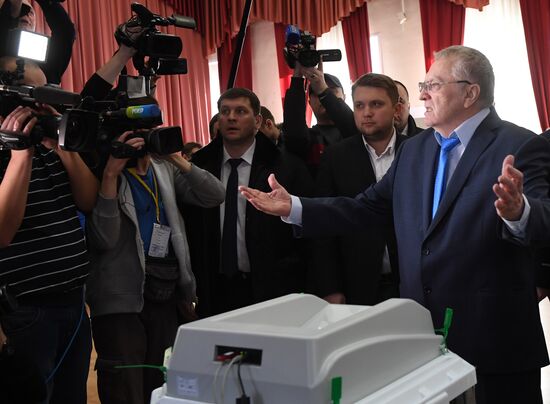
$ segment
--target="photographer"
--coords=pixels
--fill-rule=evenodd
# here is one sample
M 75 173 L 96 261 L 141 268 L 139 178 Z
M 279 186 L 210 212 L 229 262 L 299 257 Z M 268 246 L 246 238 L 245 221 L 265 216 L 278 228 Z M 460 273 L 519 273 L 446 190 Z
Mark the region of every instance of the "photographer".
M 9 379 L 2 377 L 3 402 L 36 402 L 42 389 L 47 390 L 46 403 L 86 403 L 86 385 L 91 347 L 90 328 L 83 301 L 83 286 L 88 274 L 89 264 L 85 242 L 76 211 L 90 212 L 94 205 L 98 190 L 98 182 L 78 154 L 61 150 L 55 140 L 45 137 L 42 143 L 26 149 L 2 151 L 5 157 L 0 160 L 0 263 L 0 286 L 5 286 L 18 303 L 18 307 L 2 307 L 0 322 L 10 348 L 18 359 L 11 362 L 0 360 L 2 372 L 12 372 Z M 35 108 L 20 106 L 2 119 L 1 131 L 29 136 L 43 115 L 57 114 L 54 109 L 46 105 L 39 105 Z M 24 67 L 22 80 L 9 84 L 38 86 L 46 84 L 46 78 L 37 66 L 29 62 L 17 64 L 14 58 L 0 58 L 0 75 L 7 77 Z M 10 369 L 6 363 L 24 363 L 36 369 L 39 377 L 31 383 L 18 369 Z
M 319 68 L 302 66 L 296 61 L 291 84 L 286 93 L 284 101 L 284 118 L 283 127 L 285 147 L 289 151 L 297 155 L 305 161 L 311 173 L 315 178 L 322 153 L 325 147 L 329 146 L 345 138 L 358 133 L 354 123 L 353 112 L 344 101 L 344 93 L 340 82 L 337 77 L 322 72 L 320 63 Z M 304 77 L 309 80 L 309 103 L 317 119 L 317 124 L 311 128 L 307 127 L 305 116 L 306 96 L 304 81 Z
M 48 83 L 59 84 L 62 76 L 66 69 L 71 59 L 73 43 L 75 39 L 75 27 L 65 9 L 60 4 L 60 0 L 36 0 L 42 9 L 47 23 L 51 30 L 51 38 L 48 53 L 48 58 L 44 65 L 39 66 L 44 71 Z M 7 34 L 10 29 L 19 28 L 29 31 L 35 31 L 35 12 L 29 0 L 0 0 L 0 38 L 7 38 Z M 0 56 L 5 56 L 5 49 L 0 48 Z
M 160 371 L 152 369 L 119 369 L 115 366 L 143 364 L 162 366 L 165 349 L 173 344 L 178 326 L 186 317 L 193 316 L 196 297 L 195 280 L 190 263 L 186 233 L 183 219 L 177 207 L 176 199 L 202 207 L 214 207 L 223 202 L 225 195 L 224 187 L 213 175 L 191 164 L 179 152 L 164 156 L 153 156 L 148 153 L 134 159 L 109 157 L 103 173 L 100 193 L 87 227 L 92 269 L 87 285 L 87 300 L 91 310 L 93 337 L 98 356 L 96 364 L 99 396 L 102 403 L 148 403 L 153 389 L 161 386 L 164 381 Z M 117 140 L 141 152 L 147 146 L 143 138 L 130 136 L 131 132 L 125 132 Z

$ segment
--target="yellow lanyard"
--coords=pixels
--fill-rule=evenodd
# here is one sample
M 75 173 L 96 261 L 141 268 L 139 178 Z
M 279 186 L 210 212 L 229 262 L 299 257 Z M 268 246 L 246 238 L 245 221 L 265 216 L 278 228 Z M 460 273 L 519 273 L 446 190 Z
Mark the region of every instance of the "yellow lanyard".
M 158 187 L 155 175 L 152 175 L 155 188 L 154 194 L 150 188 L 141 178 L 136 172 L 135 168 L 128 168 L 127 170 L 147 191 L 151 196 L 155 204 L 156 210 L 156 215 L 157 223 L 160 224 L 160 208 L 158 194 Z

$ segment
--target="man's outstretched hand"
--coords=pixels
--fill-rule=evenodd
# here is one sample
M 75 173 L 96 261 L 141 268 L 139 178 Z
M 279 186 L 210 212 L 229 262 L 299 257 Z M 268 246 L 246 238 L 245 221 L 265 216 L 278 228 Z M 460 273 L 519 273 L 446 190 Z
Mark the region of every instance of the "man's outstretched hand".
M 271 174 L 268 178 L 268 182 L 272 190 L 271 192 L 267 193 L 251 188 L 244 186 L 239 186 L 239 190 L 244 197 L 257 209 L 265 213 L 277 216 L 286 217 L 290 215 L 291 207 L 291 198 L 289 193 L 277 181 L 274 174 Z
M 498 182 L 492 187 L 497 199 L 494 204 L 498 215 L 506 220 L 512 221 L 516 221 L 520 219 L 524 210 L 523 189 L 523 173 L 514 167 L 514 157 L 511 155 L 507 155 L 503 162 L 501 175 L 498 178 Z

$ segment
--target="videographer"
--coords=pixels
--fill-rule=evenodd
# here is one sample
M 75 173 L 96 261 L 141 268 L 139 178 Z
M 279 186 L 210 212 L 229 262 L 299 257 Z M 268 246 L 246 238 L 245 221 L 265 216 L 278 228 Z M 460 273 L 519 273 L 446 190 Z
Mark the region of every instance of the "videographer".
M 164 156 L 154 156 L 147 152 L 142 156 L 134 159 L 109 157 L 103 173 L 99 198 L 87 225 L 89 249 L 91 253 L 92 269 L 87 285 L 87 299 L 91 312 L 94 343 L 98 354 L 96 365 L 99 396 L 102 403 L 148 403 L 153 389 L 161 386 L 164 381 L 161 371 L 149 369 L 120 369 L 115 366 L 144 364 L 162 366 L 165 350 L 173 344 L 178 326 L 185 320 L 183 314 L 194 316 L 194 305 L 196 301 L 195 280 L 191 267 L 184 221 L 177 207 L 176 197 L 183 202 L 205 208 L 219 206 L 225 199 L 225 187 L 210 173 L 188 162 L 179 152 Z M 133 132 L 125 132 L 117 140 L 137 150 L 144 151 L 147 145 L 143 138 L 130 136 Z
M 342 86 L 338 78 L 329 74 L 323 74 L 320 63 L 319 68 L 301 66 L 297 60 L 290 86 L 286 93 L 284 103 L 284 118 L 283 127 L 285 147 L 289 151 L 297 155 L 305 161 L 313 177 L 315 178 L 323 149 L 345 138 L 358 133 L 357 129 L 354 123 L 353 112 L 344 101 L 344 94 Z M 306 95 L 304 83 L 304 78 L 309 81 L 309 103 L 317 119 L 317 124 L 311 128 L 308 128 L 305 117 L 306 109 Z
M 57 84 L 61 83 L 61 78 L 67 67 L 71 59 L 73 43 L 75 39 L 75 28 L 69 16 L 60 3 L 65 0 L 36 0 L 42 9 L 47 23 L 51 30 L 51 38 L 48 53 L 48 58 L 46 62 L 39 67 L 44 71 L 48 83 Z M 29 31 L 35 31 L 35 12 L 29 0 L 0 0 L 0 38 L 7 38 L 7 34 L 10 29 L 19 28 Z M 6 54 L 4 49 L 0 47 L 0 57 Z
M 1 377 L 3 402 L 38 402 L 42 390 L 46 391 L 45 403 L 86 403 L 86 385 L 91 347 L 89 320 L 84 308 L 83 289 L 89 270 L 89 263 L 85 241 L 76 211 L 90 212 L 95 204 L 99 183 L 78 154 L 62 150 L 54 139 L 46 138 L 41 143 L 22 150 L 1 151 L 6 156 L 0 160 L 0 264 L 0 286 L 6 289 L 18 304 L 0 308 L 0 322 L 10 348 L 17 360 L 0 360 L 0 364 L 3 374 L 11 371 L 9 378 Z M 51 106 L 37 104 L 36 108 L 20 106 L 3 118 L 1 128 L 4 133 L 16 133 L 29 137 L 41 115 L 57 114 Z M 0 73 L 4 78 L 12 75 L 23 66 L 23 79 L 9 84 L 43 86 L 47 80 L 39 67 L 29 62 L 16 64 L 15 58 L 0 58 Z M 26 379 L 20 368 L 10 367 L 24 362 L 29 364 L 24 369 L 36 368 L 37 378 Z

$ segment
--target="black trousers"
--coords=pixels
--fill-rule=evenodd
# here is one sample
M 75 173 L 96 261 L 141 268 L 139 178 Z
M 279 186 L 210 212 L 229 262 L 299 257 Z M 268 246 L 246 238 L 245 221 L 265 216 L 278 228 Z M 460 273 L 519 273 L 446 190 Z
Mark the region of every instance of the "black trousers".
M 144 307 L 141 313 L 130 313 L 105 315 L 92 318 L 92 330 L 93 338 L 98 357 L 96 363 L 98 391 L 99 397 L 102 404 L 149 404 L 151 392 L 162 385 L 164 381 L 162 372 L 155 369 L 140 368 L 130 369 L 115 369 L 116 365 L 138 365 L 142 364 L 162 366 L 164 358 L 164 350 L 173 345 L 179 324 L 177 308 L 175 301 L 161 302 L 152 302 L 145 300 Z
M 218 314 L 237 309 L 248 306 L 255 303 L 252 287 L 251 274 L 239 271 L 234 276 L 228 277 L 223 274 L 217 274 L 214 287 L 214 294 L 212 298 L 213 314 Z
M 540 368 L 536 370 L 509 374 L 485 374 L 477 371 L 477 383 L 475 387 L 476 404 L 542 404 L 541 381 L 541 375 Z

